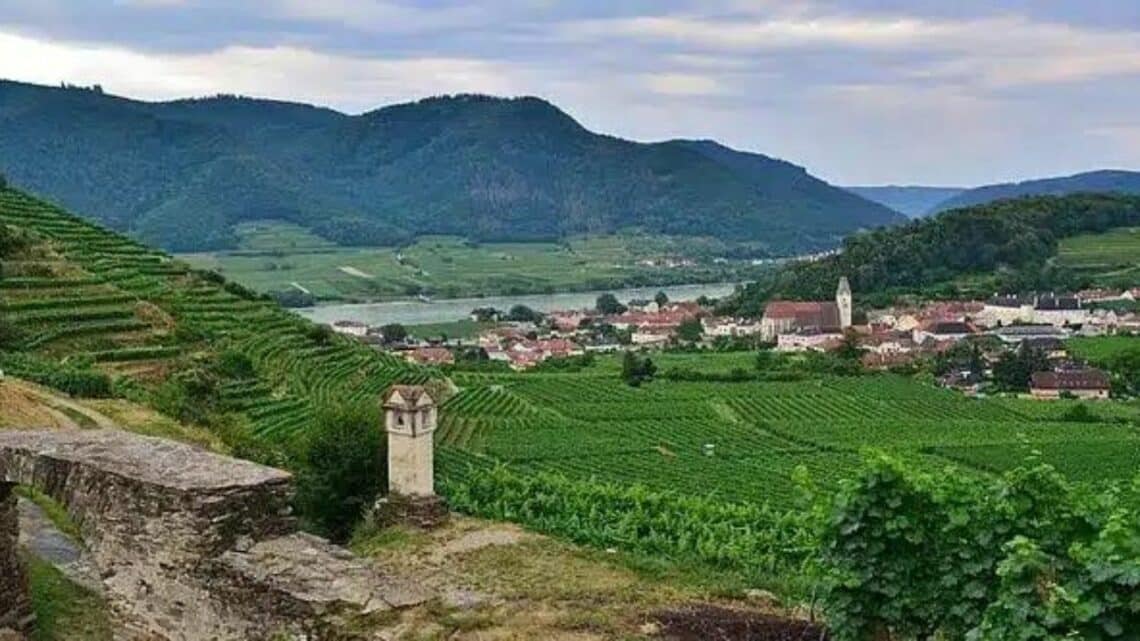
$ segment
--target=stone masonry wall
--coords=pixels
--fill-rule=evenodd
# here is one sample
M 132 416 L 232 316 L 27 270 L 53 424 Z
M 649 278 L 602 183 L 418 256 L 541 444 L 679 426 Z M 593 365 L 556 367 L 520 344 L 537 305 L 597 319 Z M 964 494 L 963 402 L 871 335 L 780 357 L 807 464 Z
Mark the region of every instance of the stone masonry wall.
M 30 633 L 33 619 L 25 574 L 21 565 L 17 547 L 18 533 L 18 521 L 16 509 L 16 497 L 13 491 L 13 485 L 0 482 L 0 631 Z
M 298 538 L 290 513 L 292 481 L 286 472 L 204 452 L 182 444 L 110 430 L 0 432 L 0 482 L 33 485 L 64 505 L 79 528 L 101 574 L 118 638 L 124 641 L 213 641 L 300 638 L 311 640 L 353 638 L 338 631 L 339 622 L 352 621 L 410 602 L 424 601 L 428 596 L 384 580 L 346 552 L 318 539 Z M 13 547 L 0 537 L 0 560 Z M 4 600 L 0 600 L 0 622 L 4 619 Z

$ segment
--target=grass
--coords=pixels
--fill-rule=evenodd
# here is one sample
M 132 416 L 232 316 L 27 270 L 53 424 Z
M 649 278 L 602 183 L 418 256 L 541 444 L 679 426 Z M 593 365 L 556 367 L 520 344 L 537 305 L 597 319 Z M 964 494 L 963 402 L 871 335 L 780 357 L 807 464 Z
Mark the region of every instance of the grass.
M 34 612 L 37 618 L 37 627 L 31 641 L 110 641 L 113 637 L 105 602 L 97 595 L 71 582 L 51 564 L 34 557 L 26 558 Z
M 245 224 L 239 228 L 240 250 L 182 255 L 193 266 L 219 271 L 229 278 L 260 292 L 303 288 L 322 300 L 371 301 L 404 298 L 422 292 L 440 298 L 473 296 L 512 295 L 615 288 L 636 285 L 661 285 L 738 280 L 756 270 L 746 261 L 715 265 L 710 262 L 688 268 L 640 266 L 638 260 L 713 251 L 719 247 L 711 241 L 637 235 L 575 238 L 565 242 L 499 243 L 475 244 L 453 237 L 426 237 L 404 248 L 340 248 L 294 225 L 270 221 Z
M 433 587 L 443 594 L 458 589 L 479 597 L 470 607 L 457 607 L 438 601 L 405 614 L 404 626 L 420 630 L 424 639 L 643 639 L 637 627 L 654 611 L 696 601 L 740 600 L 746 589 L 765 586 L 747 585 L 729 573 L 689 569 L 664 558 L 649 559 L 571 545 L 510 526 L 455 515 L 443 528 L 430 533 L 402 529 L 372 530 L 357 537 L 354 550 L 375 560 L 385 571 L 400 575 L 424 575 L 432 577 Z
M 77 524 L 72 520 L 65 507 L 46 494 L 36 489 L 24 486 L 18 486 L 16 491 L 19 495 L 36 504 L 59 531 L 77 542 L 82 541 L 82 534 Z
M 1140 337 L 1128 336 L 1106 336 L 1104 337 L 1079 337 L 1071 339 L 1067 342 L 1067 347 L 1074 355 L 1096 363 L 1104 362 L 1122 353 L 1134 351 L 1140 351 Z

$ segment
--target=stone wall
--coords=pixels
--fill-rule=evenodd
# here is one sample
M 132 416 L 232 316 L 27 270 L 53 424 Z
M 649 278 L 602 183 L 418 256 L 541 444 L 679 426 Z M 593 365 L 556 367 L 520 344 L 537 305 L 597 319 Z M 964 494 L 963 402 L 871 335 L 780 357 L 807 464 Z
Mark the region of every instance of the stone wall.
M 27 589 L 26 577 L 21 565 L 17 546 L 18 534 L 17 502 L 13 489 L 14 485 L 0 482 L 0 639 L 4 638 L 5 630 L 15 638 L 15 632 L 30 632 L 33 620 Z
M 346 552 L 319 539 L 298 534 L 290 510 L 292 480 L 285 472 L 201 451 L 182 444 L 111 430 L 38 432 L 0 432 L 0 483 L 17 483 L 36 487 L 64 505 L 78 526 L 100 572 L 119 639 L 183 641 L 296 638 L 315 639 L 351 638 L 339 629 L 348 620 L 355 628 L 360 620 L 400 605 L 425 600 L 427 595 L 379 576 Z M 0 538 L 0 558 L 12 549 L 9 541 Z

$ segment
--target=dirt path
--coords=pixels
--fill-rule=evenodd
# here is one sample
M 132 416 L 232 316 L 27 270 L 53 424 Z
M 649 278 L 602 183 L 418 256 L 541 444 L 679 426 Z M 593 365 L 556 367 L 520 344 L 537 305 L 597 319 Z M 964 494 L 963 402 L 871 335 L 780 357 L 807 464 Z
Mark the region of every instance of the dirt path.
M 53 428 L 74 429 L 82 427 L 110 428 L 115 426 L 115 422 L 104 414 L 80 404 L 60 394 L 27 382 L 9 378 L 0 380 L 0 427 L 21 428 Z

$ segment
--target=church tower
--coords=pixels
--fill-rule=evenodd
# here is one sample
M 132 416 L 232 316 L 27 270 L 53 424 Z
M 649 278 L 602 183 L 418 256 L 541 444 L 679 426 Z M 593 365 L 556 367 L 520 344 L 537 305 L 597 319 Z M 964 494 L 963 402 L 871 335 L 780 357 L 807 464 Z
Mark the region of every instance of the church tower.
M 842 329 L 848 329 L 852 324 L 852 294 L 848 279 L 845 276 L 840 278 L 836 294 L 836 303 L 839 311 L 840 325 Z

